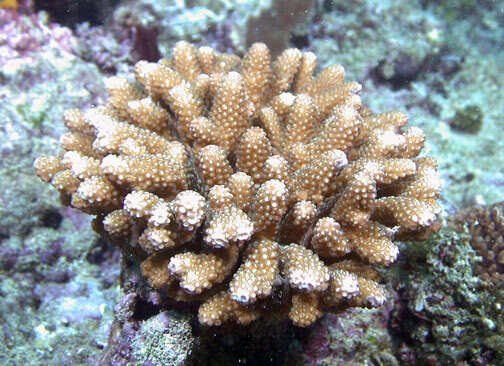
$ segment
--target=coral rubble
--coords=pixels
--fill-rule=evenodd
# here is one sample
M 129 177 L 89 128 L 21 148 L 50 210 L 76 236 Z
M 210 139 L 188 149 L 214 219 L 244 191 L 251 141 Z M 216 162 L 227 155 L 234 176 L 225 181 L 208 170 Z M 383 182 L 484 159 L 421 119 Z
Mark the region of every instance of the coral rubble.
M 315 75 L 316 55 L 288 48 L 272 63 L 268 47 L 260 43 L 253 44 L 243 59 L 231 54 L 220 54 L 208 47 L 197 48 L 184 41 L 175 44 L 172 56 L 153 63 L 142 60 L 135 65 L 135 81 L 113 76 L 105 81 L 110 97 L 106 104 L 86 111 L 69 110 L 63 118 L 68 131 L 60 140 L 65 153 L 60 156 L 40 157 L 34 164 L 38 175 L 58 189 L 64 203 L 96 216 L 93 227 L 139 264 L 148 283 L 175 300 L 201 302 L 198 317 L 203 325 L 219 325 L 230 319 L 244 325 L 261 317 L 290 319 L 297 326 L 309 326 L 326 311 L 340 311 L 349 307 L 378 307 L 386 300 L 374 266 L 389 266 L 398 256 L 395 239 L 423 240 L 437 229 L 439 183 L 434 158 L 417 156 L 423 148 L 424 134 L 419 128 L 404 129 L 408 119 L 405 114 L 397 111 L 374 114 L 361 103 L 359 83 L 345 81 L 343 67 L 335 64 Z

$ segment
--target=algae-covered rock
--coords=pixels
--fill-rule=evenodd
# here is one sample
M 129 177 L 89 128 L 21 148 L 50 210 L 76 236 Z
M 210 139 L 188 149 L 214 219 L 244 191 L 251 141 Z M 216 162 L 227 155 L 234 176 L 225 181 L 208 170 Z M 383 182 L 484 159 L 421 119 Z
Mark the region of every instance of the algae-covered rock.
M 141 327 L 138 333 L 132 340 L 133 353 L 141 364 L 147 363 L 154 366 L 171 365 L 181 366 L 190 364 L 194 349 L 195 340 L 191 325 L 187 319 L 175 313 L 163 312 L 141 323 Z
M 295 365 L 345 365 L 354 366 L 371 364 L 392 366 L 399 365 L 399 361 L 394 352 L 393 340 L 387 329 L 391 307 L 393 302 L 389 301 L 382 309 L 354 309 L 338 315 L 327 315 L 311 329 L 305 339 L 299 340 L 297 347 L 293 347 L 293 351 L 291 357 Z
M 400 292 L 405 308 L 396 308 L 396 317 L 393 321 L 406 346 L 413 350 L 417 362 L 423 363 L 446 365 L 465 361 L 474 365 L 492 364 L 497 365 L 502 363 L 504 355 L 503 343 L 499 343 L 504 330 L 504 317 L 502 313 L 502 306 L 504 299 L 502 289 L 490 287 L 475 274 L 473 267 L 480 259 L 470 244 L 468 235 L 456 233 L 446 229 L 437 234 L 424 244 L 416 244 L 417 248 L 407 251 L 410 256 L 404 258 L 402 266 L 407 266 L 409 274 Z
M 52 23 L 46 13 L 32 14 L 0 9 L 0 99 L 2 103 L 0 111 L 0 315 L 2 326 L 0 333 L 0 365 L 73 365 L 88 364 L 105 346 L 112 317 L 113 303 L 117 289 L 115 285 L 119 267 L 113 250 L 104 249 L 89 226 L 89 218 L 74 211 L 61 208 L 58 193 L 37 181 L 33 169 L 33 159 L 42 153 L 54 154 L 58 152 L 57 142 L 63 130 L 61 120 L 62 111 L 69 108 L 84 107 L 100 100 L 103 90 L 96 66 L 86 63 L 70 52 L 76 40 L 69 29 Z
M 483 113 L 480 107 L 476 105 L 469 105 L 462 109 L 457 109 L 455 116 L 449 121 L 450 127 L 457 131 L 475 134 L 479 132 L 481 128 L 483 121 Z

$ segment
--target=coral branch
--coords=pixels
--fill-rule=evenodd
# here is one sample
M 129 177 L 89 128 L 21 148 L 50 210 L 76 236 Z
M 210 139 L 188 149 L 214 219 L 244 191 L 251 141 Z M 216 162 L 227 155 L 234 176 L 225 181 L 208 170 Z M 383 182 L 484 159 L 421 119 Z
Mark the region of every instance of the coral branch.
M 272 63 L 269 49 L 262 43 L 253 44 L 243 59 L 205 47 L 197 48 L 185 41 L 176 44 L 171 57 L 154 62 L 140 61 L 134 66 L 134 78 L 112 77 L 105 82 L 110 95 L 105 105 L 84 111 L 70 110 L 62 118 L 69 132 L 61 137 L 62 156 L 39 157 L 34 164 L 37 175 L 60 191 L 63 202 L 95 216 L 94 227 L 112 243 L 117 244 L 130 260 L 139 263 L 147 284 L 177 301 L 200 301 L 198 320 L 209 327 L 231 320 L 244 325 L 264 316 L 273 319 L 289 318 L 297 326 L 309 326 L 327 311 L 336 312 L 351 306 L 378 307 L 386 300 L 375 266 L 389 266 L 399 255 L 393 239 L 404 238 L 423 239 L 438 228 L 440 182 L 434 159 L 419 156 L 426 138 L 421 130 L 414 127 L 404 131 L 408 116 L 396 111 L 374 114 L 361 103 L 359 83 L 345 81 L 343 66 L 333 64 L 316 75 L 317 56 L 292 48 L 285 51 Z M 503 262 L 500 250 L 496 263 Z

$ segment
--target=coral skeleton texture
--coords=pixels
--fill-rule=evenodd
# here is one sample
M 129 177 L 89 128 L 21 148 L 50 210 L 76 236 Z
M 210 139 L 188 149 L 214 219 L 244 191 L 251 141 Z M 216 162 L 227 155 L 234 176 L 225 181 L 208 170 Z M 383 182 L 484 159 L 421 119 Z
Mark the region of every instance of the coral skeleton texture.
M 437 228 L 439 182 L 434 159 L 418 156 L 424 145 L 423 131 L 414 127 L 406 129 L 407 115 L 397 111 L 374 114 L 361 103 L 359 83 L 344 81 L 344 67 L 335 64 L 315 75 L 316 55 L 288 48 L 272 63 L 268 48 L 262 43 L 253 44 L 244 57 L 219 53 L 208 47 L 197 48 L 183 40 L 175 45 L 172 56 L 155 63 L 140 61 L 134 66 L 135 80 L 115 76 L 105 81 L 110 96 L 106 104 L 86 111 L 70 110 L 63 117 L 69 132 L 61 137 L 62 156 L 39 157 L 34 164 L 38 175 L 59 190 L 64 203 L 95 216 L 94 228 L 139 264 L 148 284 L 173 299 L 200 303 L 198 318 L 203 325 L 219 325 L 229 320 L 245 324 L 261 317 L 272 319 L 290 318 L 295 325 L 307 327 L 328 311 L 337 312 L 350 307 L 378 307 L 386 300 L 375 266 L 388 266 L 396 260 L 399 251 L 393 241 L 399 239 L 423 240 Z

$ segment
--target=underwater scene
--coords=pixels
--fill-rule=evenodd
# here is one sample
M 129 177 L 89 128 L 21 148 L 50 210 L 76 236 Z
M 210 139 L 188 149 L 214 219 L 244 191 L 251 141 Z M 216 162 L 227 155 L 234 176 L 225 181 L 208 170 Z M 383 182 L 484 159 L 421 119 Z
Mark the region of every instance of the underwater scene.
M 365 0 L 0 0 L 0 365 L 176 365 L 381 366 L 446 365 L 467 366 L 504 365 L 504 0 L 389 1 Z

